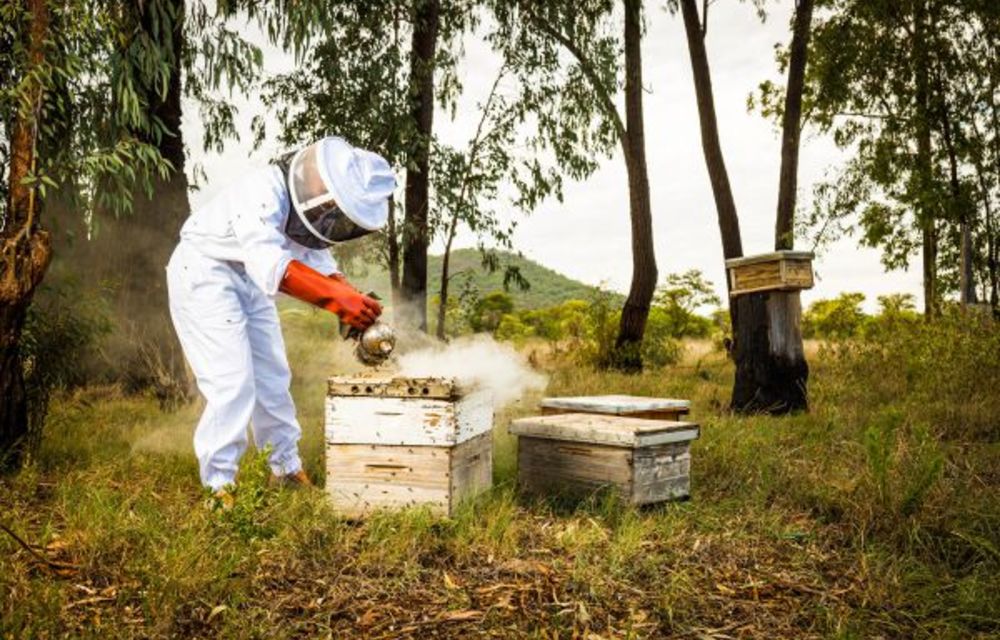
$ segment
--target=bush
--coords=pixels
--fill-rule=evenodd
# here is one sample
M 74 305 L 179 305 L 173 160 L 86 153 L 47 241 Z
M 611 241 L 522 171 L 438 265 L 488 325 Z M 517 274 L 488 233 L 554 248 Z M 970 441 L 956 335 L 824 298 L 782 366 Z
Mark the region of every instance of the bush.
M 492 333 L 496 331 L 504 315 L 512 313 L 514 309 L 514 302 L 508 293 L 500 291 L 493 291 L 474 303 L 471 307 L 471 313 L 468 320 L 470 326 L 474 332 L 487 332 Z
M 813 302 L 805 312 L 803 318 L 803 337 L 835 340 L 848 338 L 858 335 L 869 318 L 861 309 L 861 303 L 866 299 L 863 293 L 843 293 L 834 299 L 824 299 Z
M 722 302 L 715 293 L 711 282 L 705 279 L 700 270 L 690 270 L 681 274 L 668 274 L 664 285 L 656 290 L 653 302 L 653 309 L 660 312 L 658 321 L 662 329 L 669 331 L 670 337 L 677 339 L 685 337 L 705 338 L 712 333 L 712 321 L 695 313 L 697 309 L 711 305 L 718 305 Z
M 100 339 L 110 333 L 112 325 L 108 301 L 100 293 L 79 294 L 81 288 L 71 281 L 56 286 L 43 284 L 36 293 L 33 304 L 29 307 L 21 343 L 25 382 L 29 405 L 29 450 L 38 443 L 51 394 L 56 389 L 73 387 L 85 384 L 88 379 L 88 373 L 82 364 L 92 359 Z
M 577 351 L 578 356 L 584 363 L 600 368 L 615 368 L 622 359 L 627 359 L 632 355 L 616 347 L 621 311 L 615 308 L 613 299 L 606 292 L 599 292 L 591 302 L 589 308 L 589 330 Z M 640 354 L 645 367 L 660 367 L 676 363 L 682 354 L 682 348 L 679 342 L 673 338 L 671 319 L 662 309 L 652 308 L 649 316 L 643 341 L 640 347 Z

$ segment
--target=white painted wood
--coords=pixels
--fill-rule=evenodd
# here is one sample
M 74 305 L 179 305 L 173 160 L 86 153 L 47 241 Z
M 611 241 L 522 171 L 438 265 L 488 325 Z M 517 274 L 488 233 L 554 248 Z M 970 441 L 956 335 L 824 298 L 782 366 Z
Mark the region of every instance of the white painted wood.
M 493 427 L 494 407 L 492 394 L 489 390 L 484 389 L 471 392 L 456 403 L 457 434 L 454 443 L 457 444 L 465 442 L 484 433 L 491 432 Z
M 326 441 L 331 444 L 371 444 L 394 445 L 451 446 L 492 430 L 493 415 L 492 398 L 488 390 L 481 390 L 455 401 L 436 399 L 356 396 L 352 397 L 332 396 L 326 399 Z
M 690 409 L 690 402 L 682 399 L 661 398 L 625 395 L 602 395 L 598 396 L 560 397 L 545 397 L 539 405 L 544 408 L 570 410 L 579 411 L 583 413 L 601 413 L 621 415 L 647 411 L 680 410 L 686 411 Z
M 665 421 L 595 414 L 570 413 L 564 414 L 523 418 L 513 421 L 510 426 L 510 434 L 563 441 L 602 444 L 622 447 L 637 448 L 662 444 L 695 440 L 699 435 L 699 427 L 696 423 Z

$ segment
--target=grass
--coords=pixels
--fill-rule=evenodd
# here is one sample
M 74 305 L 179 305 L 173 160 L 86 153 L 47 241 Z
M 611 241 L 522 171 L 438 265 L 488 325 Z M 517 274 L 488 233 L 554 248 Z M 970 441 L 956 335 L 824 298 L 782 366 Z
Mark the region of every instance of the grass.
M 224 515 L 206 509 L 189 440 L 199 407 L 163 414 L 152 398 L 124 396 L 112 388 L 87 389 L 58 397 L 52 408 L 41 450 L 25 471 L 0 481 L 0 522 L 36 549 L 37 557 L 0 532 L 0 638 L 221 637 L 233 638 L 398 637 L 628 638 L 689 637 L 963 638 L 1000 636 L 1000 449 L 988 416 L 1000 416 L 1000 398 L 989 395 L 989 383 L 963 389 L 972 414 L 879 396 L 876 377 L 862 375 L 851 355 L 820 348 L 812 357 L 812 413 L 784 418 L 731 416 L 724 412 L 732 370 L 722 355 L 696 344 L 678 367 L 636 376 L 591 372 L 545 357 L 543 346 L 529 346 L 550 376 L 549 394 L 634 393 L 690 398 L 704 434 L 693 448 L 691 501 L 635 510 L 603 495 L 577 505 L 520 498 L 514 489 L 515 443 L 505 430 L 511 418 L 532 412 L 538 398 L 528 397 L 496 416 L 495 489 L 465 504 L 453 519 L 435 519 L 421 509 L 377 515 L 362 523 L 345 522 L 330 511 L 321 493 L 267 489 L 263 457 L 251 452 L 243 463 L 238 507 Z M 341 370 L 349 355 L 324 317 L 295 307 L 283 311 L 308 472 L 322 481 L 322 402 L 326 375 Z M 977 360 L 976 376 L 996 379 L 998 366 Z M 894 384 L 913 367 L 882 371 Z

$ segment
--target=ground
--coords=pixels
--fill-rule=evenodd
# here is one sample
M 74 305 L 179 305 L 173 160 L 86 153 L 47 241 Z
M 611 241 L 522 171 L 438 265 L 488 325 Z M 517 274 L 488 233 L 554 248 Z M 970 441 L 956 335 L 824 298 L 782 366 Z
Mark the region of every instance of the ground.
M 1000 634 L 1000 467 L 996 437 L 944 437 L 909 404 L 869 406 L 869 377 L 827 349 L 812 348 L 812 412 L 785 418 L 731 416 L 725 410 L 733 369 L 723 353 L 703 343 L 690 344 L 682 364 L 636 376 L 596 373 L 538 343 L 523 347 L 549 376 L 549 394 L 634 393 L 690 398 L 703 435 L 692 448 L 692 500 L 644 510 L 629 509 L 606 495 L 579 504 L 525 500 L 514 489 L 515 442 L 505 431 L 511 418 L 534 411 L 539 397 L 528 397 L 496 416 L 495 489 L 463 507 L 454 519 L 436 519 L 419 510 L 348 523 L 331 512 L 321 492 L 268 489 L 260 456 L 250 454 L 244 463 L 236 509 L 225 514 L 206 509 L 189 440 L 198 406 L 163 414 L 152 398 L 125 396 L 113 388 L 91 388 L 60 395 L 53 404 L 41 449 L 25 471 L 1 480 L 0 551 L 0 637 L 205 637 L 258 638 L 371 637 L 633 638 L 996 637 Z M 325 376 L 338 370 L 344 351 L 329 347 L 332 329 L 323 317 L 295 308 L 283 312 L 301 419 L 306 469 L 322 484 L 322 404 Z M 975 405 L 989 429 L 995 406 Z

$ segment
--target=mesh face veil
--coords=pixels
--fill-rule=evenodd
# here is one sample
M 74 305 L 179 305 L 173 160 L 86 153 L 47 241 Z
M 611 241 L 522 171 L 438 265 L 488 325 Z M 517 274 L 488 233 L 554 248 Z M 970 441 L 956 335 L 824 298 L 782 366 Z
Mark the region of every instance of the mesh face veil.
M 296 153 L 291 162 L 288 173 L 288 183 L 294 213 L 290 212 L 286 226 L 286 232 L 292 240 L 311 248 L 324 248 L 332 244 L 357 238 L 375 231 L 357 224 L 338 204 L 331 188 L 331 181 L 321 161 L 320 154 L 321 141 L 305 148 Z

